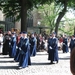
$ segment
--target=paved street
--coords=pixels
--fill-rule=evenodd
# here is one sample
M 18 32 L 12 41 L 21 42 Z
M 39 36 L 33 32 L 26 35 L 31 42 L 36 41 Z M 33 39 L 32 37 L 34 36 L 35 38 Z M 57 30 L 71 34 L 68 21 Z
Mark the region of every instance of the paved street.
M 70 71 L 70 53 L 65 53 L 63 54 L 60 50 L 59 53 L 59 63 L 57 64 L 53 64 L 51 65 L 49 60 L 48 62 L 48 56 L 47 52 L 37 52 L 37 55 L 35 57 L 31 57 L 31 59 L 32 65 L 26 68 L 20 69 L 18 69 L 18 63 L 13 61 L 13 58 L 9 58 L 8 55 L 0 55 L 0 75 L 72 75 Z

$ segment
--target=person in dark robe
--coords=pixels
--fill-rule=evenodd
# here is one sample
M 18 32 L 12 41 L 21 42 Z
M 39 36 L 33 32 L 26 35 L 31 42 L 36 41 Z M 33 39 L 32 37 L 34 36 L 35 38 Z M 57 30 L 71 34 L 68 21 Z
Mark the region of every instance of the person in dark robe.
M 51 63 L 53 63 L 53 58 L 54 54 L 53 56 L 54 52 L 52 49 L 52 37 L 51 33 L 48 39 L 48 60 L 51 60 Z
M 31 56 L 35 56 L 36 54 L 36 36 L 35 38 L 34 33 L 32 33 L 30 39 L 30 54 Z
M 56 61 L 58 64 L 59 59 L 58 54 L 58 40 L 56 36 L 56 34 L 57 33 L 53 32 L 52 37 L 52 48 L 54 51 L 54 57 L 53 61 Z
M 7 31 L 9 32 L 4 35 L 3 44 L 3 50 L 2 54 L 5 55 L 7 55 L 9 53 L 10 56 L 11 52 L 11 40 L 12 42 L 11 35 L 11 31 Z
M 10 57 L 14 58 L 16 54 L 16 33 L 13 32 L 12 34 L 12 38 L 11 45 L 12 46 L 11 53 Z
M 58 63 L 59 58 L 58 58 L 58 39 L 56 38 L 56 33 L 54 32 L 52 33 L 52 38 L 50 40 L 51 45 L 49 47 L 50 50 L 49 51 L 51 51 L 49 52 L 51 54 L 49 55 L 50 57 L 49 57 L 49 60 L 51 60 L 51 64 L 53 64 L 54 61 L 56 61 L 56 63 Z M 51 52 L 51 53 L 50 52 Z
M 68 40 L 66 35 L 64 35 L 63 42 L 63 48 L 62 46 L 63 53 L 65 53 L 69 52 L 68 47 Z
M 15 61 L 18 62 L 19 62 L 20 56 L 20 48 L 22 47 L 23 39 L 23 32 L 19 32 L 21 33 L 18 35 L 20 35 L 20 39 L 18 43 L 17 42 L 16 50 L 16 54 L 14 58 Z
M 22 45 L 20 49 L 21 50 L 20 53 L 21 53 L 20 56 L 19 64 L 19 68 L 25 68 L 29 66 L 27 65 L 31 65 L 30 56 L 30 50 L 29 52 L 30 46 L 29 48 L 30 43 L 29 45 L 29 40 L 27 36 L 27 32 L 23 32 L 23 40 Z

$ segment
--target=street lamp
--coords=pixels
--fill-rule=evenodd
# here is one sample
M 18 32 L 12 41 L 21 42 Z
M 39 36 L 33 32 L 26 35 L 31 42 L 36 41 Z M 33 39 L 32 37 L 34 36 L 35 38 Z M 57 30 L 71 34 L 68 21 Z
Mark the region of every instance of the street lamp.
M 37 24 L 40 26 L 38 28 L 40 29 L 40 33 L 41 35 L 41 31 L 42 27 L 40 27 L 41 23 L 39 20 Z
M 39 20 L 37 24 L 40 25 L 41 23 Z

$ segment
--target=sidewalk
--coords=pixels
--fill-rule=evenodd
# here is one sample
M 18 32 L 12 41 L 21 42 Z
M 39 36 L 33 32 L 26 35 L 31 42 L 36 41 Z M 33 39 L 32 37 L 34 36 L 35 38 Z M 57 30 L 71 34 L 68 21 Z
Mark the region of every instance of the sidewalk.
M 53 64 L 51 65 L 49 60 L 48 62 L 48 56 L 47 52 L 37 52 L 37 55 L 35 57 L 31 57 L 31 59 L 32 65 L 26 68 L 20 69 L 18 69 L 18 62 L 14 62 L 14 59 L 13 58 L 9 58 L 9 56 L 7 55 L 0 55 L 0 75 L 72 75 L 70 71 L 70 53 L 65 53 L 63 54 L 60 50 L 59 53 L 59 63 L 57 64 Z

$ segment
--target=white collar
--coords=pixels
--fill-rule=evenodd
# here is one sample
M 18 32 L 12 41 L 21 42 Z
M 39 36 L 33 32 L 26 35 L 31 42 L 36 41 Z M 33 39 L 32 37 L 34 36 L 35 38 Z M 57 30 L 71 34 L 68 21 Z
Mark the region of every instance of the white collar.
M 57 37 L 53 37 L 53 39 L 55 38 Z

